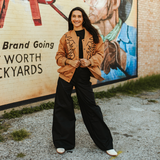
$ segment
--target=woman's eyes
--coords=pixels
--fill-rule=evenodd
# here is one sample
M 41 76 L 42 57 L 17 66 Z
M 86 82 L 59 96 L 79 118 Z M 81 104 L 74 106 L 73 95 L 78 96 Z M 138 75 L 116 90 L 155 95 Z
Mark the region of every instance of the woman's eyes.
M 78 18 L 81 18 L 83 16 L 79 15 L 78 14 Z M 75 18 L 77 16 L 75 15 L 71 16 Z

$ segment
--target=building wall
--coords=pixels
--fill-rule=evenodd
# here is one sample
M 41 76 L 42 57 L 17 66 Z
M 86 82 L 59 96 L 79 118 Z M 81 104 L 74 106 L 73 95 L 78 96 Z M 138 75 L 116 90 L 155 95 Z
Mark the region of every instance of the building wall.
M 159 18 L 160 14 L 160 1 L 158 0 L 146 0 L 148 1 L 143 0 L 139 0 L 138 3 L 138 77 L 143 76 L 150 75 L 154 73 L 160 73 L 160 22 Z
M 5 20 L 3 18 L 4 15 L 1 16 L 0 25 L 0 65 L 0 109 L 1 111 L 1 106 L 45 96 L 54 94 L 56 90 L 56 86 L 58 77 L 57 69 L 59 68 L 56 64 L 55 59 L 55 55 L 58 48 L 59 39 L 67 30 L 67 22 L 57 11 L 47 4 L 39 3 L 39 8 L 41 16 L 41 21 L 34 21 L 35 15 L 32 15 L 30 6 L 28 0 L 6 0 L 6 3 L 9 3 L 7 11 L 5 11 L 6 15 Z M 137 27 L 137 20 L 133 20 L 136 18 L 138 13 L 138 53 L 138 67 L 137 78 L 155 73 L 160 73 L 160 23 L 159 18 L 160 14 L 159 10 L 160 6 L 159 0 L 138 0 L 138 12 L 133 11 L 132 10 L 130 16 L 132 20 L 127 23 Z M 64 15 L 68 16 L 70 10 L 74 7 L 79 6 L 84 8 L 87 13 L 89 13 L 89 7 L 84 4 L 83 0 L 57 0 L 56 3 L 57 7 L 62 11 Z M 13 49 L 13 45 L 11 49 L 3 49 L 4 42 L 15 43 L 29 43 L 29 48 L 19 49 Z M 124 83 L 127 79 L 125 81 L 109 84 L 94 88 L 94 91 L 106 90 L 111 87 Z M 54 47 L 52 49 L 49 47 L 40 48 L 40 47 L 35 48 L 34 45 L 35 40 L 39 43 L 54 43 Z M 7 63 L 5 57 L 17 55 L 17 60 Z M 20 54 L 24 56 L 24 54 L 28 55 L 28 61 L 22 60 Z M 24 71 L 24 66 L 34 67 L 30 70 L 28 75 L 28 71 Z M 4 67 L 6 71 L 9 68 L 4 78 Z M 40 56 L 36 62 L 35 56 Z M 37 69 L 36 73 L 34 73 L 35 65 Z M 95 85 L 96 82 L 93 78 L 92 81 Z M 137 2 L 137 0 L 133 0 L 133 2 Z M 32 58 L 30 54 L 34 54 Z M 43 0 L 39 0 L 41 3 Z

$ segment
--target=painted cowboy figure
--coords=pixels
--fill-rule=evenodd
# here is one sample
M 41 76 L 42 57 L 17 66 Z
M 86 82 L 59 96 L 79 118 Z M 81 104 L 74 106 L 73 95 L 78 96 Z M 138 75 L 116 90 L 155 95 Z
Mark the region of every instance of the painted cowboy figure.
M 89 14 L 89 18 L 92 24 L 96 25 L 99 27 L 104 44 L 105 45 L 104 50 L 105 54 L 104 59 L 101 65 L 101 75 L 105 80 L 102 82 L 106 81 L 110 81 L 120 79 L 126 77 L 134 76 L 138 73 L 136 73 L 137 69 L 137 57 L 136 52 L 137 36 L 137 32 L 135 20 L 135 15 L 133 16 L 134 11 L 137 1 L 127 0 L 84 0 L 85 3 L 90 6 Z

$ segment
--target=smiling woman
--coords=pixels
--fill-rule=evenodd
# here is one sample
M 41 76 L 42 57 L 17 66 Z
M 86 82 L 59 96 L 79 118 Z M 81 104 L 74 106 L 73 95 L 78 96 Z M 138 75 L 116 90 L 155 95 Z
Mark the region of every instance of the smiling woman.
M 83 19 L 83 17 L 81 12 L 77 10 L 76 10 L 74 11 L 73 12 L 71 17 L 71 21 L 74 27 L 74 30 L 82 30 L 83 25 L 82 27 Z
M 54 110 L 53 119 L 53 129 L 52 127 L 53 142 L 59 154 L 63 154 L 67 150 L 72 150 L 75 146 L 75 116 L 74 112 L 73 101 L 71 97 L 72 90 L 74 85 L 76 91 L 83 119 L 86 126 L 89 132 L 91 137 L 97 146 L 108 154 L 112 156 L 117 156 L 117 152 L 113 148 L 113 142 L 111 134 L 109 129 L 103 120 L 102 113 L 100 107 L 96 105 L 91 83 L 90 80 L 90 75 L 97 79 L 101 81 L 103 80 L 100 73 L 100 65 L 103 59 L 104 49 L 104 45 L 102 39 L 99 34 L 97 30 L 92 26 L 90 21 L 87 15 L 82 8 L 76 7 L 70 12 L 68 20 L 68 32 L 63 35 L 60 41 L 58 49 L 56 56 L 56 61 L 60 68 L 58 69 L 59 75 L 58 83 L 56 93 Z

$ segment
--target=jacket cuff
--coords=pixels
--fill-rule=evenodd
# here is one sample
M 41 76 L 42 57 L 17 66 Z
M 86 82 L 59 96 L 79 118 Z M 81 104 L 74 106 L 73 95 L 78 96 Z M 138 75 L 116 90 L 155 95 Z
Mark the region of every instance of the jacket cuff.
M 91 59 L 89 59 L 89 60 L 91 64 L 92 67 L 94 64 L 93 60 Z
M 66 62 L 67 58 L 65 57 L 63 58 L 61 64 L 62 62 L 62 66 L 65 66 L 66 64 Z

